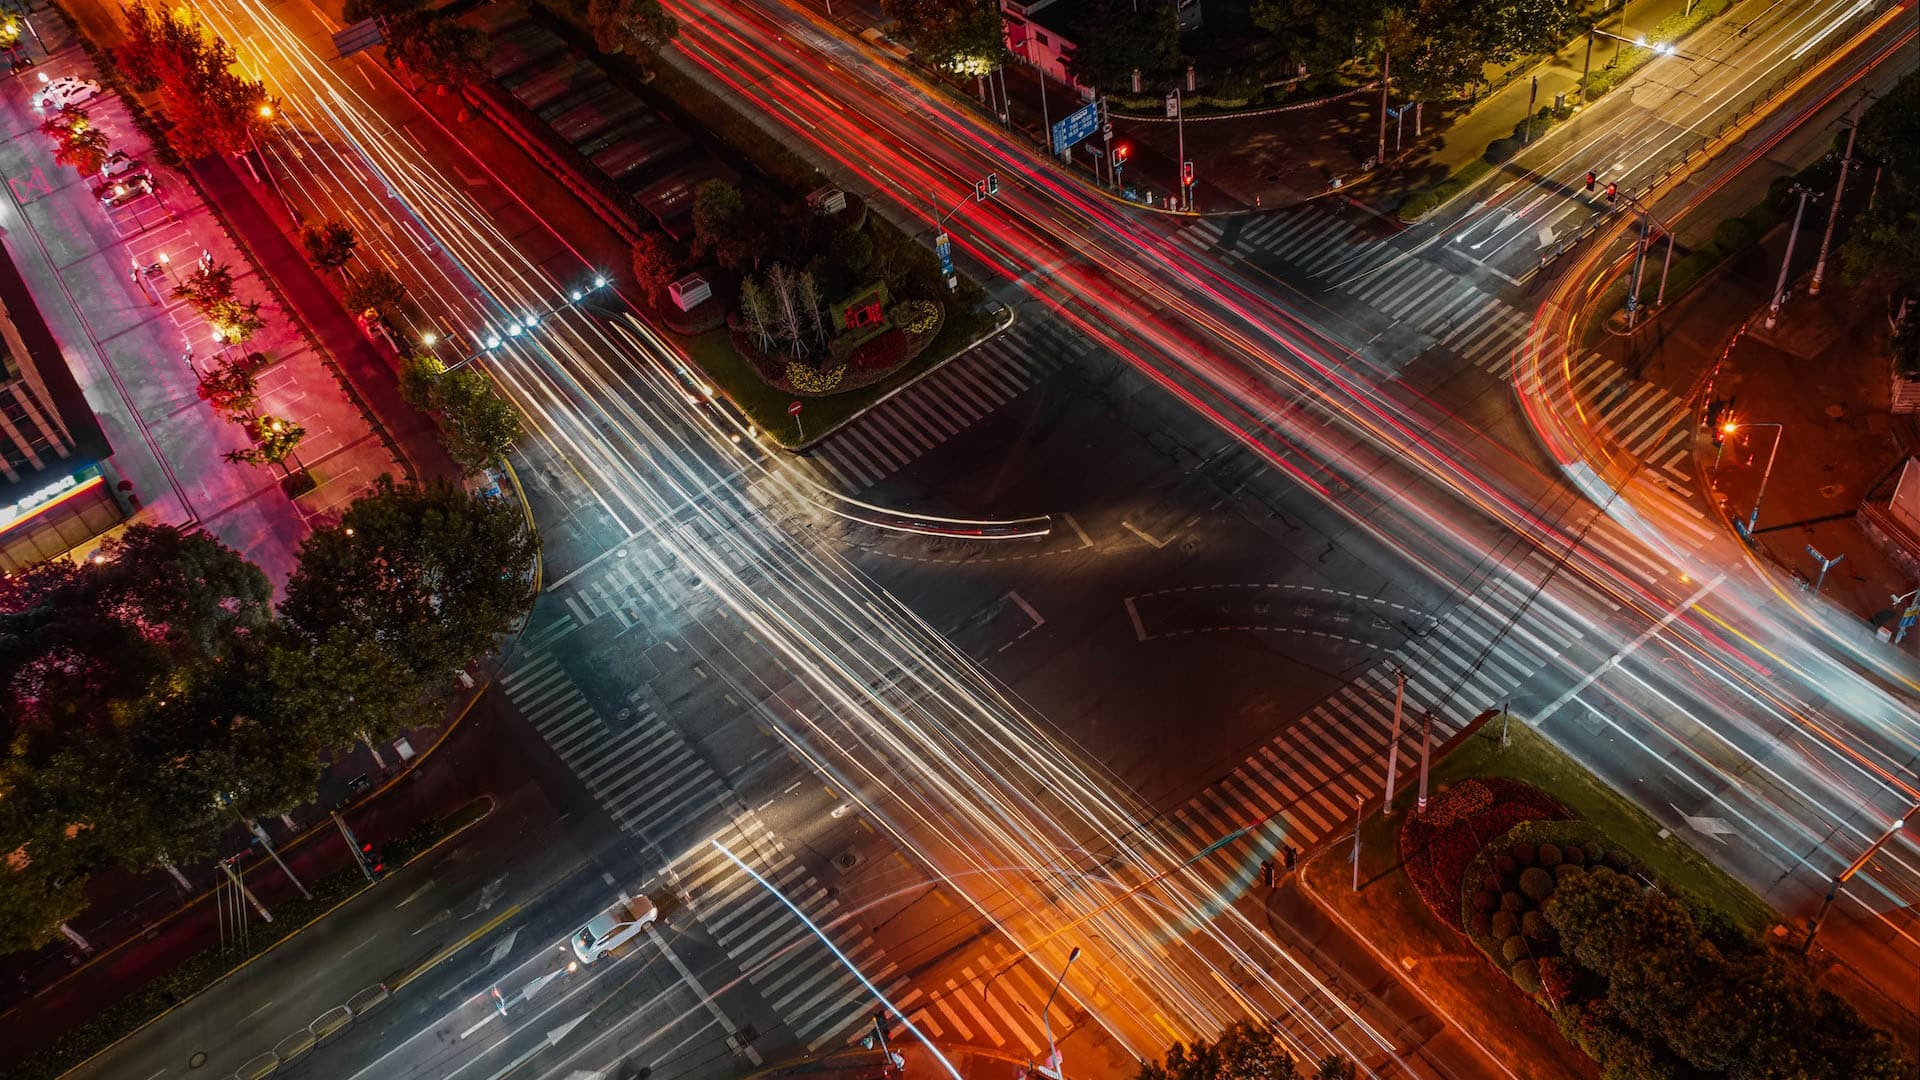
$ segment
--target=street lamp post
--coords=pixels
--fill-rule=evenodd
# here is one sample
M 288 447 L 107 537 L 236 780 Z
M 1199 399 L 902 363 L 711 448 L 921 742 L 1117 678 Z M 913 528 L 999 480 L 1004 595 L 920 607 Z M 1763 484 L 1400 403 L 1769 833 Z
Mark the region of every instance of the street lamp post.
M 1809 922 L 1808 934 L 1803 943 L 1803 955 L 1810 952 L 1815 937 L 1821 928 L 1841 887 L 1861 870 L 1889 842 L 1906 826 L 1906 816 L 1892 822 L 1889 828 L 1833 880 L 1816 915 Z M 1908 817 L 1920 811 L 1920 805 L 1908 811 Z
M 1056 1079 L 1064 1075 L 1064 1069 L 1050 1027 L 1050 1010 L 1051 1002 L 1057 994 L 1069 969 L 1081 953 L 1081 949 L 1076 945 L 1071 951 L 1043 1007 L 1043 1027 L 1047 1035 L 1049 1054 L 1048 1067 L 1052 1069 Z
M 479 340 L 479 347 L 444 368 L 442 374 L 457 370 L 492 352 L 510 339 L 529 333 L 546 317 L 581 303 L 592 293 L 609 286 L 609 279 L 603 275 L 596 275 L 589 288 L 576 288 L 570 291 L 563 302 L 522 320 L 509 319 L 505 336 L 491 331 Z M 436 339 L 430 334 L 422 336 L 421 344 L 430 348 Z
M 1823 236 L 1809 289 L 1809 296 L 1818 296 L 1823 282 L 1828 253 L 1837 222 L 1847 177 L 1852 168 L 1852 156 L 1859 125 L 1857 116 L 1849 129 L 1848 137 L 1833 195 L 1828 221 Z
M 1755 428 L 1768 427 L 1776 430 L 1776 434 L 1750 514 L 1743 532 L 1750 539 L 1757 522 L 1758 513 L 1777 453 L 1784 436 L 1784 424 L 1775 423 L 1751 423 L 1729 424 L 1726 429 L 1729 434 L 1742 428 Z

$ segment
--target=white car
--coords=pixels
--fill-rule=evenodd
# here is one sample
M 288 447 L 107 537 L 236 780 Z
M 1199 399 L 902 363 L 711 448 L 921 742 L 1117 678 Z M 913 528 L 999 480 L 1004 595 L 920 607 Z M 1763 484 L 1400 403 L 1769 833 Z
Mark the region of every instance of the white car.
M 109 180 L 127 173 L 139 171 L 144 167 L 142 161 L 123 150 L 114 150 L 106 158 L 99 172 L 99 177 L 103 180 Z
M 43 83 L 32 95 L 33 106 L 37 109 L 60 108 L 82 104 L 99 95 L 101 91 L 100 83 L 92 80 L 85 80 L 72 76 L 66 76 Z
M 574 955 L 583 963 L 591 963 L 633 938 L 657 921 L 659 912 L 651 900 L 644 895 L 630 898 L 623 895 L 620 900 L 584 925 L 571 936 L 570 943 Z

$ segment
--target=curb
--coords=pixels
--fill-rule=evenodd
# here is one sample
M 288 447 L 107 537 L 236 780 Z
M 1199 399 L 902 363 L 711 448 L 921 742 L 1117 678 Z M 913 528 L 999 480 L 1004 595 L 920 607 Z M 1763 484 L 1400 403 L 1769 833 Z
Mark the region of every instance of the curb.
M 57 1075 L 56 1080 L 70 1075 L 177 1010 L 218 987 L 226 981 L 296 938 L 340 909 L 365 896 L 376 883 L 369 883 L 319 913 L 258 953 L 248 957 L 200 989 L 176 1002 Z M 398 869 L 404 869 L 489 818 L 498 809 L 499 803 L 490 793 L 478 797 L 490 803 L 486 813 L 462 825 L 415 855 Z M 519 910 L 517 905 L 509 911 Z

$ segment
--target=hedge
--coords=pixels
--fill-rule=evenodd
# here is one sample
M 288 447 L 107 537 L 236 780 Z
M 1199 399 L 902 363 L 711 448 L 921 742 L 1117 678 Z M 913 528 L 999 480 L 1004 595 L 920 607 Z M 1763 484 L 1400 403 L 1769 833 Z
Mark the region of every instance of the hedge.
M 1531 785 L 1501 777 L 1464 780 L 1438 793 L 1424 814 L 1410 815 L 1399 832 L 1399 850 L 1410 881 L 1434 915 L 1455 929 L 1463 929 L 1468 916 L 1461 907 L 1462 876 L 1487 843 L 1522 822 L 1542 818 L 1563 819 L 1571 815 L 1561 803 Z M 1517 913 L 1526 907 L 1525 898 L 1515 891 L 1499 896 L 1499 907 Z M 1471 880 L 1478 882 L 1488 869 L 1482 866 Z

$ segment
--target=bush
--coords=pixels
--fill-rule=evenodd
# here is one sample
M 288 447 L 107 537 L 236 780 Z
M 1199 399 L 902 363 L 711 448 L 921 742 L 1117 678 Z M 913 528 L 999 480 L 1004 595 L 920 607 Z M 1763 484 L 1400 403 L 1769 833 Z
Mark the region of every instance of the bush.
M 1492 866 L 1495 873 L 1504 877 L 1517 873 L 1518 865 L 1510 854 L 1501 853 L 1494 856 L 1492 860 Z
M 1536 848 L 1538 866 L 1550 869 L 1559 865 L 1562 860 L 1562 852 L 1558 845 L 1550 843 L 1542 843 Z
M 1490 927 L 1490 936 L 1497 941 L 1504 941 L 1514 936 L 1518 931 L 1518 922 L 1512 912 L 1502 910 L 1493 913 L 1489 921 Z
M 1519 877 L 1519 892 L 1536 905 L 1541 903 L 1554 891 L 1555 883 L 1553 874 L 1540 866 L 1526 868 Z
M 1537 860 L 1537 846 L 1530 843 L 1516 843 L 1510 849 L 1510 854 L 1517 865 L 1521 867 L 1531 867 L 1535 865 Z
M 1530 947 L 1522 936 L 1516 934 L 1504 939 L 1502 946 L 1502 955 L 1508 963 L 1514 963 L 1529 957 Z
M 1616 871 L 1624 871 L 1632 867 L 1635 861 L 1632 855 L 1624 850 L 1615 849 L 1607 852 L 1604 858 L 1605 865 Z
M 1586 866 L 1579 864 L 1564 862 L 1552 870 L 1556 885 L 1586 874 L 1588 870 Z
M 1431 803 L 1427 814 L 1410 816 L 1402 826 L 1399 840 L 1400 850 L 1409 878 L 1431 912 L 1455 929 L 1463 929 L 1472 889 L 1478 886 L 1487 869 L 1480 865 L 1469 879 L 1468 868 L 1487 845 L 1523 821 L 1566 818 L 1566 809 L 1549 795 L 1525 783 L 1501 778 L 1483 778 L 1456 784 Z
M 1605 848 L 1597 842 L 1588 842 L 1583 848 L 1586 864 L 1600 864 L 1605 857 Z
M 1507 887 L 1507 882 L 1500 874 L 1489 871 L 1481 876 L 1480 889 L 1498 893 L 1504 891 Z
M 848 361 L 855 369 L 869 371 L 885 370 L 900 364 L 905 358 L 909 337 L 897 326 L 865 341 L 849 352 Z
M 1516 985 L 1523 991 L 1531 995 L 1539 993 L 1542 989 L 1542 982 L 1538 966 L 1533 959 L 1521 959 L 1514 963 L 1510 974 Z
M 1520 921 L 1520 934 L 1530 941 L 1544 943 L 1553 941 L 1553 931 L 1542 913 L 1537 910 L 1524 913 Z
M 1519 137 L 1508 136 L 1492 141 L 1484 152 L 1484 159 L 1494 165 L 1502 164 L 1517 155 L 1524 145 Z
M 1403 223 L 1413 223 L 1439 207 L 1443 200 L 1437 192 L 1432 190 L 1424 190 L 1413 193 L 1401 201 L 1397 211 L 1397 215 Z
M 1510 891 L 1503 894 L 1501 898 L 1501 910 L 1517 914 L 1527 909 L 1526 898 L 1519 892 Z
M 1471 902 L 1474 911 L 1478 913 L 1490 913 L 1499 907 L 1499 899 L 1497 891 L 1482 890 L 1475 893 Z
M 1741 216 L 1722 220 L 1714 230 L 1712 243 L 1724 253 L 1730 255 L 1744 250 L 1759 238 L 1752 225 Z
M 1587 859 L 1584 849 L 1576 844 L 1570 844 L 1561 848 L 1562 860 L 1563 864 L 1577 866 L 1583 865 Z
M 1492 933 L 1492 916 L 1487 912 L 1477 910 L 1469 920 L 1467 925 L 1473 934 L 1480 937 L 1489 937 Z

